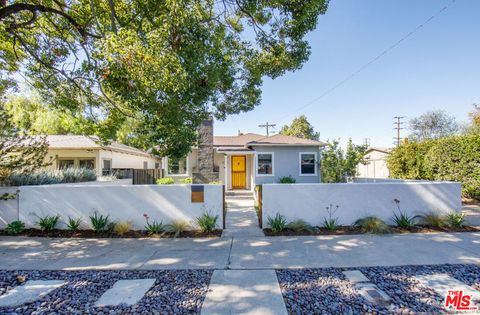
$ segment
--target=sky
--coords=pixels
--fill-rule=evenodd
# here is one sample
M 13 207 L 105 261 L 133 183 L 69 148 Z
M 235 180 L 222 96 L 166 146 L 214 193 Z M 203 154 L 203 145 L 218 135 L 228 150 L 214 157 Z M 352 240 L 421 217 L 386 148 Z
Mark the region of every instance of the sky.
M 368 138 L 372 146 L 388 147 L 393 145 L 393 138 L 396 134 L 393 123 L 393 116 L 406 116 L 405 121 L 430 110 L 443 110 L 455 116 L 459 122 L 467 122 L 473 103 L 480 103 L 480 0 L 408 0 L 396 1 L 374 0 L 331 0 L 327 13 L 319 17 L 317 29 L 307 35 L 311 48 L 311 56 L 301 69 L 273 80 L 265 78 L 261 104 L 252 111 L 228 117 L 225 121 L 215 121 L 215 135 L 234 135 L 240 132 L 265 133 L 265 129 L 257 126 L 266 122 L 275 123 L 277 131 L 295 117 L 304 114 L 321 136 L 321 140 L 341 139 L 342 144 L 349 138 L 359 144 Z M 395 48 L 336 89 L 317 100 L 313 101 L 421 25 L 447 5 L 446 9 Z M 402 129 L 402 135 L 406 136 L 408 131 Z

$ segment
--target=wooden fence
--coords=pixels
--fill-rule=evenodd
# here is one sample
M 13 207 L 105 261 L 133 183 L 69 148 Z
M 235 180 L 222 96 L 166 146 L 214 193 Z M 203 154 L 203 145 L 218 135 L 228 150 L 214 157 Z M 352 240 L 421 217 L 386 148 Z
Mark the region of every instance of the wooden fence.
M 161 178 L 163 177 L 163 173 L 161 169 L 134 169 L 133 172 L 133 178 L 132 182 L 134 186 L 135 185 L 156 184 L 157 179 Z

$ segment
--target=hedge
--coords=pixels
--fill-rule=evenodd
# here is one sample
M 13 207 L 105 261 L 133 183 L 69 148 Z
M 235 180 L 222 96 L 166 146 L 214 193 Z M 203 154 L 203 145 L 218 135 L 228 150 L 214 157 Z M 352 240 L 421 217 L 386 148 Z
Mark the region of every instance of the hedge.
M 97 178 L 96 172 L 94 170 L 82 168 L 67 168 L 65 169 L 55 170 L 39 171 L 34 173 L 26 174 L 13 174 L 7 179 L 7 183 L 11 186 L 45 185 L 53 184 L 68 183 L 74 183 L 91 181 L 95 181 Z
M 393 150 L 387 161 L 391 178 L 438 180 L 457 181 L 462 183 L 462 192 L 465 197 L 480 199 L 480 135 L 463 135 L 422 142 L 417 142 L 407 143 L 400 146 Z

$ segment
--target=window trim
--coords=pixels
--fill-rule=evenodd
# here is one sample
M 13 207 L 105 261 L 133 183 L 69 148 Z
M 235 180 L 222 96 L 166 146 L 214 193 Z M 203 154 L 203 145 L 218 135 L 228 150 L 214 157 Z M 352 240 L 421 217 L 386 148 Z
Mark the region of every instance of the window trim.
M 318 157 L 317 152 L 299 152 L 298 169 L 299 167 L 299 176 L 318 176 L 318 169 L 317 165 Z M 302 171 L 302 155 L 306 155 L 307 154 L 313 154 L 314 156 L 314 173 L 312 174 L 303 174 Z
M 165 174 L 171 177 L 179 176 L 177 177 L 188 176 L 189 174 L 189 155 L 188 155 L 185 157 L 186 161 L 186 173 L 180 174 L 171 174 L 169 171 L 169 158 L 167 157 L 165 157 Z
M 274 152 L 256 152 L 255 157 L 255 173 L 257 177 L 274 177 L 275 175 L 275 157 Z M 258 155 L 261 154 L 270 154 L 272 157 L 272 174 L 259 174 L 258 171 Z

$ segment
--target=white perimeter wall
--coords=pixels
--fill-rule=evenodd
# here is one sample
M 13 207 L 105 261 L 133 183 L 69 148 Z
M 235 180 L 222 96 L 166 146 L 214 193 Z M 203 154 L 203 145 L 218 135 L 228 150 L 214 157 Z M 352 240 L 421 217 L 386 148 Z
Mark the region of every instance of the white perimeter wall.
M 305 184 L 263 184 L 263 221 L 266 225 L 268 216 L 273 217 L 278 213 L 286 217 L 288 222 L 297 219 L 301 219 L 312 225 L 320 226 L 327 215 L 325 208 L 331 204 L 340 206 L 335 215 L 339 220 L 340 225 L 350 225 L 358 219 L 367 216 L 376 216 L 388 223 L 392 223 L 393 213 L 396 209 L 395 198 L 399 199 L 401 209 L 411 215 L 415 215 L 431 211 L 443 214 L 461 209 L 461 184 L 449 182 L 391 182 L 387 183 Z
M 134 185 L 116 186 L 94 185 L 46 185 L 44 186 L 26 186 L 20 187 L 20 218 L 29 227 L 34 227 L 38 221 L 38 216 L 53 215 L 60 215 L 62 222 L 57 228 L 65 228 L 64 222 L 70 217 L 80 217 L 85 225 L 90 228 L 89 216 L 96 210 L 101 214 L 110 215 L 110 219 L 117 221 L 130 221 L 135 229 L 144 229 L 145 222 L 143 214 L 148 213 L 151 221 L 156 220 L 167 224 L 174 220 L 185 220 L 195 225 L 196 218 L 207 212 L 218 216 L 217 225 L 221 229 L 223 210 L 223 185 L 204 185 L 205 203 L 191 203 L 191 185 Z M 16 220 L 17 200 L 0 201 L 0 228 L 4 228 L 7 223 Z M 0 188 L 0 194 L 6 193 L 13 193 L 17 188 L 12 187 L 8 188 Z

